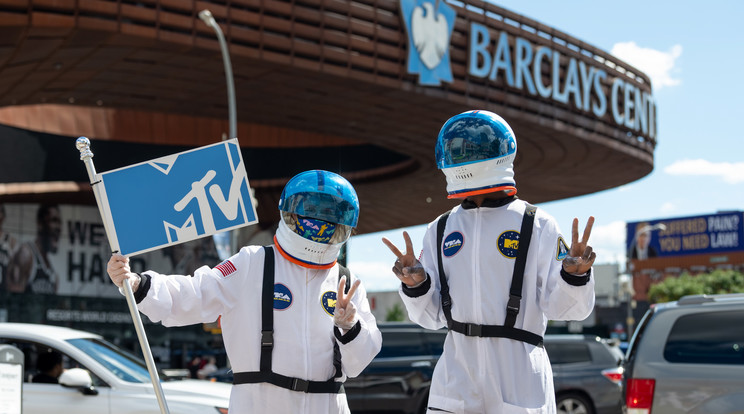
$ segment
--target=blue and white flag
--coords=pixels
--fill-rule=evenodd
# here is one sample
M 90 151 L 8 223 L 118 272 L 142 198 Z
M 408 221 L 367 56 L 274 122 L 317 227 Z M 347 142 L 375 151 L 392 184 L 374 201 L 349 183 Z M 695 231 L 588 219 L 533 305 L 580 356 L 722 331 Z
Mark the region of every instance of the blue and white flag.
M 103 187 L 100 201 L 105 213 L 104 220 L 109 220 L 109 229 L 118 243 L 120 252 L 125 255 L 134 255 L 230 230 L 257 222 L 257 215 L 252 200 L 246 172 L 237 138 L 99 174 Z

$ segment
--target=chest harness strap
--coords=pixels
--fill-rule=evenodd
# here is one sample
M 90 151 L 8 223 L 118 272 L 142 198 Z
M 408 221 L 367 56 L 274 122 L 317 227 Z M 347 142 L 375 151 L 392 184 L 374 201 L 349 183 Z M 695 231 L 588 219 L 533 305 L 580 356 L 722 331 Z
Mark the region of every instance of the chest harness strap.
M 542 336 L 514 327 L 520 309 L 523 281 L 527 255 L 532 233 L 536 207 L 527 203 L 523 217 L 520 233 L 520 239 L 510 289 L 509 298 L 506 309 L 506 316 L 504 325 L 483 325 L 459 322 L 453 319 L 451 313 L 452 301 L 446 276 L 444 270 L 442 255 L 442 242 L 449 212 L 444 213 L 439 219 L 437 225 L 437 249 L 439 277 L 441 286 L 440 291 L 443 311 L 445 315 L 449 329 L 467 336 L 488 337 L 502 337 L 516 340 L 542 347 L 543 340 Z
M 269 383 L 289 390 L 310 393 L 345 393 L 343 383 L 334 380 L 341 377 L 341 354 L 337 343 L 334 339 L 334 363 L 335 373 L 334 377 L 326 381 L 313 381 L 281 375 L 272 371 L 273 331 L 274 272 L 275 270 L 273 248 L 269 246 L 264 246 L 265 258 L 263 275 L 262 298 L 262 321 L 260 367 L 260 372 L 235 372 L 233 384 L 260 383 Z M 348 269 L 339 264 L 339 277 L 347 275 L 345 290 L 347 294 L 350 287 L 350 275 Z

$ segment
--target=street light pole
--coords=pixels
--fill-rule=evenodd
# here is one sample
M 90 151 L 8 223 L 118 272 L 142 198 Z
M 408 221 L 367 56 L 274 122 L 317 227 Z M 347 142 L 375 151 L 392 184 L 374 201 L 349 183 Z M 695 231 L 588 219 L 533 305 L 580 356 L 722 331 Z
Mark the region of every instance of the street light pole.
M 199 12 L 199 18 L 215 31 L 220 45 L 226 79 L 228 99 L 229 125 L 229 139 L 237 138 L 236 104 L 235 99 L 234 83 L 229 52 L 223 33 L 213 16 L 210 10 L 206 9 Z M 238 243 L 238 231 L 231 231 L 231 244 L 237 247 Z
M 229 120 L 229 139 L 236 138 L 237 134 L 236 107 L 234 85 L 230 58 L 227 46 L 221 29 L 214 18 L 210 10 L 206 9 L 199 12 L 199 18 L 215 31 L 220 45 L 223 61 L 227 85 Z

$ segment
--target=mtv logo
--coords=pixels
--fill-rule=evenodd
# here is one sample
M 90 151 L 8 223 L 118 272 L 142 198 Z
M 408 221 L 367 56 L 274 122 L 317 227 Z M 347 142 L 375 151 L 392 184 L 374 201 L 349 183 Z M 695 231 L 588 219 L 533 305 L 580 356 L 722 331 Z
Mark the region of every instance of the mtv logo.
M 198 238 L 198 231 L 195 224 L 194 220 L 193 215 L 190 215 L 186 221 L 181 227 L 177 227 L 170 223 L 164 222 L 165 230 L 168 237 L 168 242 L 171 243 L 177 242 L 180 240 L 192 240 Z
M 510 249 L 518 249 L 519 244 L 519 240 L 505 239 L 504 243 L 504 247 Z
M 419 84 L 429 86 L 440 86 L 441 81 L 452 82 L 453 79 L 450 62 L 449 45 L 456 18 L 456 12 L 442 0 L 400 0 L 401 13 L 408 35 L 408 59 L 407 72 L 413 74 L 419 74 Z
M 257 222 L 257 216 L 251 198 L 248 180 L 237 138 L 114 170 L 100 174 L 103 187 L 101 194 L 101 203 L 121 253 L 127 255 L 134 255 L 230 230 Z

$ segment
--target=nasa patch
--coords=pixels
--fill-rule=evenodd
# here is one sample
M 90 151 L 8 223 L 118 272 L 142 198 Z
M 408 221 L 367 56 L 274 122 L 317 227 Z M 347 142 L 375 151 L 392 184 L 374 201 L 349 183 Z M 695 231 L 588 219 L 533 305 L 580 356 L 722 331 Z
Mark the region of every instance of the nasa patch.
M 451 257 L 458 253 L 462 247 L 464 243 L 464 239 L 463 235 L 459 232 L 453 232 L 446 237 L 443 241 L 442 249 L 443 255 L 447 257 Z
M 516 258 L 518 249 L 519 247 L 520 233 L 516 231 L 510 230 L 502 233 L 499 237 L 497 242 L 500 253 L 507 258 L 512 259 Z
M 569 252 L 569 248 L 565 242 L 562 237 L 558 237 L 557 245 L 556 260 L 561 261 L 568 256 Z
M 337 292 L 333 291 L 327 291 L 322 294 L 321 300 L 321 305 L 326 313 L 331 316 L 333 316 L 335 309 L 337 298 Z
M 290 290 L 284 285 L 278 283 L 274 285 L 274 296 L 273 309 L 278 310 L 284 310 L 290 307 L 292 303 L 292 295 Z

